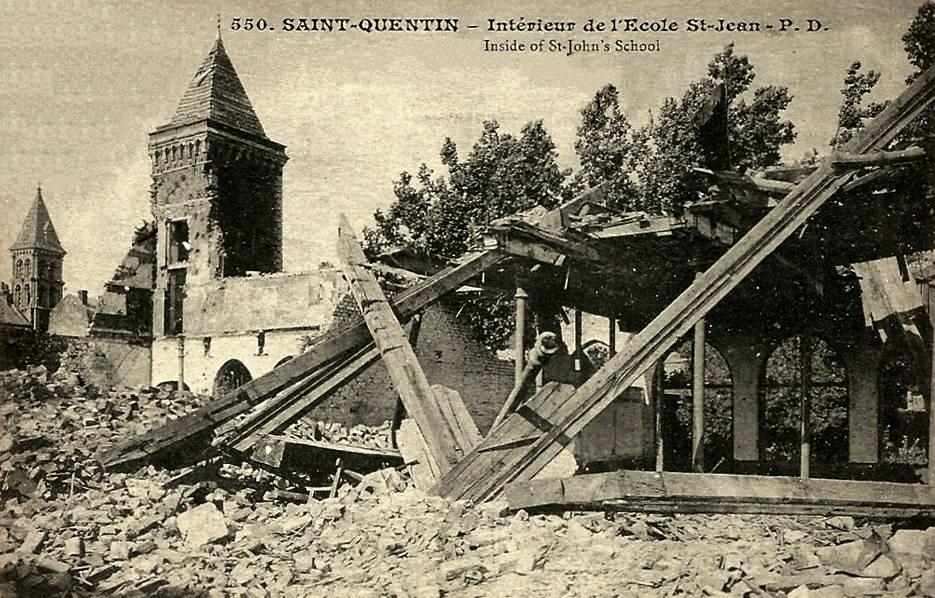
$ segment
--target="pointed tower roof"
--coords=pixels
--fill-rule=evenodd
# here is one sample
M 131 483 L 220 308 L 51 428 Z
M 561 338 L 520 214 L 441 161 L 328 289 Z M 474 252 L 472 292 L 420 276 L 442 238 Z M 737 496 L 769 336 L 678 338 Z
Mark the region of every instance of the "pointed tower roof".
M 14 250 L 38 248 L 62 254 L 66 253 L 62 247 L 43 199 L 40 186 L 37 190 L 36 196 L 23 224 L 17 240 L 9 249 Z
M 242 131 L 265 138 L 265 132 L 255 112 L 237 73 L 224 48 L 219 34 L 213 47 L 199 68 L 184 94 L 170 123 L 161 129 L 189 124 L 210 119 L 233 127 Z

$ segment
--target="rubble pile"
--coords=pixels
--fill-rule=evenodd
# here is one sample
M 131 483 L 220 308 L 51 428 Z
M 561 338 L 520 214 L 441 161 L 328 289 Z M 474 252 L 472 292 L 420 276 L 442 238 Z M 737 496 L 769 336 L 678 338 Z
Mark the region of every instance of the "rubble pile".
M 390 421 L 385 421 L 381 426 L 374 426 L 356 425 L 348 427 L 338 422 L 330 422 L 318 421 L 302 418 L 287 429 L 287 435 L 299 438 L 314 440 L 323 440 L 335 444 L 340 444 L 371 448 L 391 448 L 390 433 Z
M 915 530 L 857 523 L 849 517 L 790 517 L 739 515 L 657 515 L 586 513 L 543 514 L 511 513 L 503 501 L 473 505 L 426 494 L 410 486 L 405 472 L 387 468 L 364 476 L 357 484 L 342 483 L 331 498 L 286 501 L 258 482 L 258 471 L 245 464 L 203 464 L 180 473 L 147 466 L 129 474 L 109 472 L 93 465 L 91 453 L 142 426 L 191 408 L 194 398 L 151 390 L 99 392 L 77 380 L 37 371 L 0 374 L 3 444 L 0 456 L 3 480 L 0 514 L 0 596 L 306 596 L 583 596 L 790 596 L 935 595 L 935 528 Z M 367 433 L 324 425 L 315 427 L 334 442 L 356 442 Z
M 100 480 L 101 468 L 94 458 L 95 454 L 131 436 L 143 433 L 148 427 L 177 417 L 192 410 L 204 399 L 186 392 L 180 393 L 145 387 L 135 389 L 117 388 L 102 390 L 77 373 L 61 368 L 51 375 L 43 365 L 25 371 L 15 370 L 0 373 L 0 472 L 22 492 L 37 493 L 48 498 L 85 489 Z

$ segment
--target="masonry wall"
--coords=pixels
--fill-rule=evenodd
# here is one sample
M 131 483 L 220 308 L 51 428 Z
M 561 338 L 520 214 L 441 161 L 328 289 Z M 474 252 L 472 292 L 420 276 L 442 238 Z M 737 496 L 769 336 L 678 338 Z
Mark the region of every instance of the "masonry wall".
M 187 286 L 184 311 L 184 334 L 189 336 L 291 328 L 300 328 L 324 332 L 330 326 L 336 303 L 348 288 L 340 273 L 331 269 L 311 272 L 223 278 L 200 284 Z
M 293 357 L 301 352 L 303 335 L 318 336 L 318 330 L 310 328 L 262 332 L 262 352 L 260 348 L 260 332 L 157 338 L 153 343 L 152 381 L 154 385 L 178 380 L 180 342 L 184 350 L 184 366 L 183 377 L 185 385 L 196 394 L 213 395 L 215 379 L 224 365 L 232 360 L 239 361 L 249 371 L 251 380 L 270 371 L 284 359 Z
M 78 373 L 88 382 L 102 388 L 117 386 L 137 387 L 151 385 L 150 374 L 151 348 L 147 343 L 138 343 L 112 339 L 64 337 L 55 337 L 63 346 L 60 357 L 60 368 Z
M 456 319 L 453 311 L 441 304 L 436 304 L 425 311 L 415 352 L 430 383 L 443 385 L 458 391 L 482 433 L 486 432 L 512 388 L 513 374 L 513 362 L 500 360 L 470 336 L 470 329 Z M 397 396 L 382 361 L 378 361 L 311 413 L 310 418 L 331 421 L 337 421 L 350 425 L 360 424 L 377 425 L 392 418 Z M 341 327 L 358 316 L 359 310 L 349 294 L 339 304 L 332 326 Z

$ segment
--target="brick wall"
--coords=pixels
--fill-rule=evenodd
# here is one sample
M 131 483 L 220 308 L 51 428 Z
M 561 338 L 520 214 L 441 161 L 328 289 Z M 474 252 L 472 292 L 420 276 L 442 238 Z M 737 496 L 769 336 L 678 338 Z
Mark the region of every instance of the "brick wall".
M 466 325 L 455 318 L 455 312 L 443 304 L 436 304 L 428 309 L 424 315 L 415 352 L 430 383 L 443 385 L 458 391 L 482 433 L 488 429 L 512 387 L 513 373 L 513 362 L 500 360 L 472 338 Z M 360 424 L 375 425 L 392 418 L 396 395 L 383 362 L 378 361 L 312 412 L 310 418 L 340 422 L 350 425 Z M 336 308 L 332 326 L 339 328 L 354 320 L 360 313 L 351 295 L 345 295 Z

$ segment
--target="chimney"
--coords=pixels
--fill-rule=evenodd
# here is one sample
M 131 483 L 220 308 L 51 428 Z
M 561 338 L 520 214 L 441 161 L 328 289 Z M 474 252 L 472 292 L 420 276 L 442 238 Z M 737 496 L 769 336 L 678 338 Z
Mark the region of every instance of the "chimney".
M 79 290 L 78 293 L 78 297 L 82 305 L 88 306 L 88 291 L 86 290 Z

